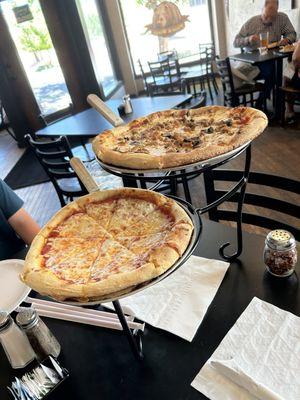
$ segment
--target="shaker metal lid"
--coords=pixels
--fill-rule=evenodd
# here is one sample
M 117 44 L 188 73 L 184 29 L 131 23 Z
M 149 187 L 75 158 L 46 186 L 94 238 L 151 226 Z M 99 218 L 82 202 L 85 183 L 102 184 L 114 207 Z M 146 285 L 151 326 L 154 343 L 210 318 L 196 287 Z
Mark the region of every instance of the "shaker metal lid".
M 6 325 L 10 317 L 9 314 L 5 311 L 0 311 L 0 329 Z
M 266 238 L 266 244 L 267 244 L 272 248 L 278 250 L 285 250 L 295 246 L 296 242 L 294 236 L 289 232 L 285 230 L 278 229 L 270 232 L 269 233 Z
M 16 321 L 18 324 L 19 325 L 23 327 L 28 327 L 35 324 L 37 320 L 37 315 L 35 310 L 33 309 L 35 308 L 25 308 L 25 307 L 17 314 Z

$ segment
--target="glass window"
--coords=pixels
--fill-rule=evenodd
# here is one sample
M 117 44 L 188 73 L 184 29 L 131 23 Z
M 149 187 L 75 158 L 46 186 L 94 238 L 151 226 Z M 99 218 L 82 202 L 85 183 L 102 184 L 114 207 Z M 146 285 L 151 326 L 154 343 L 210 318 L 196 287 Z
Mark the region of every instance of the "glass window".
M 41 111 L 44 116 L 48 116 L 69 107 L 71 100 L 58 59 L 50 37 L 44 17 L 38 0 L 18 1 L 11 1 L 7 0 L 0 3 L 0 10 L 3 14 L 9 27 L 11 35 L 15 44 L 22 64 L 26 73 L 33 92 Z
M 77 4 L 81 19 L 94 68 L 95 73 L 97 77 L 99 85 L 102 86 L 105 97 L 109 95 L 116 86 L 117 82 L 112 62 L 108 44 L 105 34 L 103 22 L 98 10 L 95 0 L 77 0 Z
M 123 15 L 127 36 L 136 73 L 139 75 L 140 71 L 138 64 L 139 58 L 143 64 L 147 66 L 147 61 L 152 61 L 157 59 L 157 54 L 163 51 L 167 51 L 176 50 L 179 57 L 183 57 L 187 56 L 187 61 L 189 61 L 188 56 L 195 54 L 199 52 L 199 44 L 212 43 L 212 37 L 210 19 L 209 13 L 208 0 L 176 0 L 170 1 L 178 7 L 182 17 L 189 16 L 185 22 L 185 28 L 179 31 L 172 36 L 165 38 L 153 35 L 149 30 L 147 31 L 146 25 L 152 24 L 154 8 L 160 4 L 163 0 L 121 0 Z M 161 18 L 174 18 L 174 10 L 168 15 L 162 15 Z

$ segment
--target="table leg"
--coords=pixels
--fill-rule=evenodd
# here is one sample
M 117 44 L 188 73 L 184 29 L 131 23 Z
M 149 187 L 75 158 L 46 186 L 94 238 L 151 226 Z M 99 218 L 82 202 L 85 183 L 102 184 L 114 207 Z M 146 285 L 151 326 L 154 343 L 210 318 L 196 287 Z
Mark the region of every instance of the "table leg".
M 275 96 L 275 115 L 276 119 L 280 119 L 281 105 L 282 98 L 280 88 L 282 86 L 282 82 L 283 76 L 282 78 L 283 70 L 283 60 L 282 58 L 278 58 L 276 62 L 276 77 Z

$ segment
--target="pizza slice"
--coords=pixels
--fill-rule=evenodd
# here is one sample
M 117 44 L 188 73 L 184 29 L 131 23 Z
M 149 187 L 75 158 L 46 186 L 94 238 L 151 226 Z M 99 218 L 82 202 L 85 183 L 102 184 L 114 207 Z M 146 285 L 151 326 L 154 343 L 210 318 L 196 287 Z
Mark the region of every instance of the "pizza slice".
M 22 280 L 32 287 L 39 287 L 39 293 L 51 296 L 59 300 L 63 300 L 67 298 L 75 298 L 79 301 L 84 299 L 83 287 L 89 281 L 90 275 L 90 267 L 98 256 L 101 240 L 93 238 L 88 240 L 77 238 L 67 238 L 51 237 L 46 239 L 42 236 L 37 236 L 34 241 L 34 250 L 30 252 L 27 258 L 27 262 L 30 267 L 25 270 L 21 276 Z
M 147 261 L 145 256 L 137 255 L 130 251 L 114 240 L 108 239 L 102 242 L 98 255 L 91 267 L 90 270 L 89 282 L 84 286 L 84 296 L 90 299 L 96 298 L 102 295 L 116 292 L 151 279 L 155 276 L 155 266 Z
M 127 228 L 133 225 L 138 224 L 151 213 L 157 208 L 155 204 L 151 202 L 142 199 L 128 198 L 122 198 L 117 201 L 109 226 L 107 228 L 108 232 L 117 237 Z
M 147 235 L 139 236 L 136 235 L 132 236 L 119 236 L 117 239 L 119 243 L 128 249 L 135 254 L 140 255 L 144 254 L 149 252 L 163 243 L 168 233 L 164 231 L 165 232 L 160 232 Z
M 65 220 L 59 225 L 51 231 L 48 237 L 72 238 L 79 237 L 88 240 L 94 238 L 100 239 L 107 234 L 104 228 L 88 215 L 82 212 L 77 212 Z
M 76 269 L 76 277 L 81 274 L 85 277 L 89 276 L 85 274 L 96 259 L 98 255 L 100 246 L 102 242 L 102 239 L 91 238 L 87 240 L 79 238 L 58 238 L 49 238 L 42 249 L 41 254 L 43 257 L 43 267 L 51 270 L 60 276 L 67 279 L 66 275 L 70 269 L 72 274 Z
M 116 200 L 106 200 L 108 201 L 98 202 L 92 202 L 85 205 L 85 209 L 86 213 L 105 229 L 108 227 L 112 218 L 113 214 L 116 204 Z

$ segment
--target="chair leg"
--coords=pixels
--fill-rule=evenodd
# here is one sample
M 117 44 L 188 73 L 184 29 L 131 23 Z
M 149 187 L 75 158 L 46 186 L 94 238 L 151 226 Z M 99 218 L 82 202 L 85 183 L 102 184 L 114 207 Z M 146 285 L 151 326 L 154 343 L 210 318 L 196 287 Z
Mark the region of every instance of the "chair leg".
M 247 104 L 246 99 L 246 95 L 244 95 L 242 96 L 243 100 L 243 105 L 246 106 Z
M 206 79 L 208 88 L 210 95 L 211 101 L 213 101 L 213 96 L 210 84 L 210 80 L 208 76 L 207 77 Z
M 254 102 L 253 93 L 250 93 L 250 99 L 251 107 L 254 107 Z
M 263 109 L 266 113 L 267 109 L 267 98 L 264 92 L 263 95 Z
M 218 95 L 219 91 L 218 92 L 218 87 L 215 76 L 213 76 L 212 80 L 214 88 L 216 95 Z
M 285 124 L 285 109 L 286 103 L 285 105 L 286 99 L 286 97 L 284 92 L 282 93 L 281 110 L 281 114 L 280 118 L 281 122 L 281 126 L 284 126 Z

